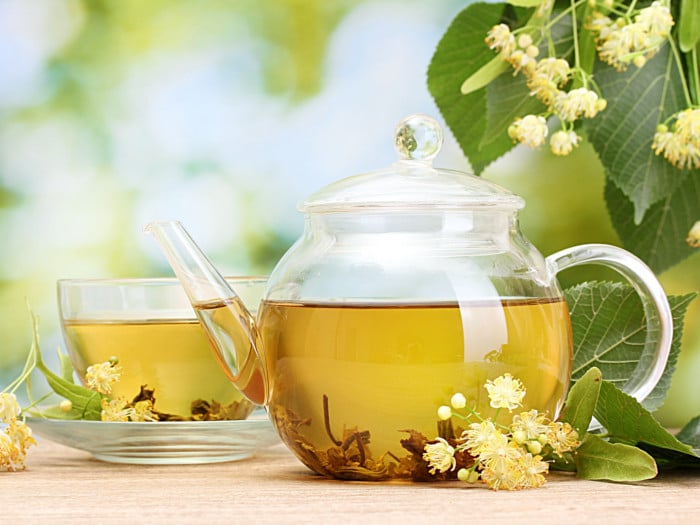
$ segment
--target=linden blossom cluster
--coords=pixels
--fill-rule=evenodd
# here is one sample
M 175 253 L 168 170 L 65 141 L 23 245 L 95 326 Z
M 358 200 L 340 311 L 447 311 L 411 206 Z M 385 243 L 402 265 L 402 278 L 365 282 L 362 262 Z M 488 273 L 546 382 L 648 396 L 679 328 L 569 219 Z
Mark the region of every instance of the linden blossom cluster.
M 438 417 L 445 421 L 454 416 L 467 421 L 476 418 L 462 434 L 454 447 L 441 437 L 425 445 L 423 459 L 428 463 L 430 474 L 452 470 L 456 467 L 455 454 L 466 450 L 474 459 L 474 464 L 469 468 L 461 468 L 457 474 L 459 480 L 473 483 L 480 480 L 493 489 L 514 490 L 539 487 L 544 484 L 549 465 L 544 459 L 549 454 L 561 455 L 575 449 L 580 445 L 577 432 L 566 422 L 551 422 L 545 415 L 533 410 L 514 415 L 509 428 L 489 420 L 468 408 L 464 394 L 456 393 L 451 397 L 451 406 L 443 405 L 438 410 Z M 485 385 L 490 401 L 490 406 L 497 409 L 505 408 L 512 411 L 520 406 L 525 395 L 525 388 L 520 381 L 509 374 L 505 374 L 491 381 L 487 381 Z M 464 408 L 466 415 L 456 412 Z
M 529 34 L 523 33 L 517 39 L 506 24 L 495 25 L 487 34 L 486 41 L 490 48 L 498 51 L 501 59 L 508 61 L 513 67 L 516 74 L 521 71 L 526 76 L 531 95 L 537 97 L 547 108 L 546 112 L 540 115 L 528 115 L 517 119 L 508 129 L 509 136 L 514 140 L 533 148 L 543 145 L 548 134 L 547 117 L 555 114 L 561 122 L 561 129 L 552 134 L 550 141 L 550 150 L 557 155 L 568 155 L 581 139 L 573 130 L 573 123 L 581 117 L 592 118 L 606 106 L 606 101 L 598 96 L 596 92 L 583 87 L 565 91 L 561 89 L 571 80 L 573 72 L 567 60 L 555 57 L 547 57 L 537 60 L 540 51 Z
M 546 107 L 546 111 L 538 115 L 531 114 L 515 120 L 508 130 L 508 134 L 513 140 L 534 148 L 544 145 L 548 134 L 547 119 L 553 115 L 557 116 L 562 128 L 552 134 L 549 141 L 551 151 L 557 155 L 568 155 L 579 143 L 580 137 L 574 130 L 574 122 L 580 118 L 593 118 L 606 107 L 607 101 L 601 97 L 591 75 L 579 67 L 571 67 L 567 60 L 553 56 L 537 59 L 540 52 L 529 31 L 534 32 L 533 28 L 527 26 L 516 31 L 517 37 L 505 23 L 491 27 L 485 39 L 488 46 L 499 53 L 500 58 L 510 63 L 514 70 L 514 74 L 521 72 L 525 75 L 531 96 L 537 97 Z M 669 36 L 673 21 L 667 0 L 654 2 L 651 6 L 638 10 L 626 9 L 613 19 L 609 15 L 616 15 L 617 4 L 612 0 L 589 0 L 589 7 L 595 10 L 584 27 L 596 36 L 596 47 L 601 60 L 623 71 L 630 62 L 640 67 L 655 54 Z M 674 143 L 667 141 L 655 146 L 657 154 L 669 149 L 673 150 Z M 689 154 L 685 156 L 676 153 L 671 155 L 673 163 L 688 162 Z M 566 90 L 573 80 L 579 82 L 583 86 Z M 545 26 L 542 36 L 550 40 L 549 27 Z M 574 46 L 575 60 L 578 65 L 578 48 Z M 538 10 L 538 16 L 543 15 L 546 10 Z
M 23 470 L 25 467 L 25 461 L 28 447 L 37 443 L 32 436 L 31 429 L 27 426 L 25 422 L 17 419 L 21 413 L 21 409 L 14 394 L 7 392 L 2 392 L 0 395 L 0 422 L 6 425 L 3 432 L 0 435 L 0 472 Z
M 157 421 L 158 417 L 154 412 L 153 401 L 143 400 L 130 404 L 124 399 L 111 399 L 106 397 L 101 400 L 102 409 L 101 414 L 101 421 L 117 421 L 121 422 L 132 421 Z M 86 372 L 85 380 L 87 388 L 101 394 L 108 395 L 112 394 L 112 384 L 118 381 L 121 375 L 121 368 L 117 363 L 116 358 L 108 361 L 90 366 Z M 70 401 L 66 400 L 60 404 L 63 411 L 70 411 L 72 407 Z

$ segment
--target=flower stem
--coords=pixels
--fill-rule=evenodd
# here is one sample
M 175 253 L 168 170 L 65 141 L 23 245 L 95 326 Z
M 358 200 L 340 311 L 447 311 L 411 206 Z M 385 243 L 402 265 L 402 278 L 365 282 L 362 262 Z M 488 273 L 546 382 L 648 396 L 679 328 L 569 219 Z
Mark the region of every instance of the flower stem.
M 700 105 L 700 73 L 698 61 L 698 46 L 696 45 L 690 52 L 691 63 L 692 85 L 692 94 L 694 97 L 693 101 L 695 105 Z
M 669 36 L 668 40 L 678 71 L 678 73 L 681 79 L 681 83 L 686 101 L 687 106 L 691 107 L 694 104 L 688 87 L 688 82 L 684 73 L 683 63 L 682 62 L 679 51 L 673 38 Z M 695 64 L 693 66 L 693 75 L 697 74 L 697 68 Z

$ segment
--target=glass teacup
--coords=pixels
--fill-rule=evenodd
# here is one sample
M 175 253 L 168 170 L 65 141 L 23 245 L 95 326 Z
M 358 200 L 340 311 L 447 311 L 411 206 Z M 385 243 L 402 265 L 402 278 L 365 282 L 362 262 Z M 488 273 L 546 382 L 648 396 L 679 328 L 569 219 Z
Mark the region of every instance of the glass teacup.
M 160 278 L 156 279 L 76 279 L 58 280 L 58 298 L 62 329 L 69 356 L 80 379 L 85 383 L 88 366 L 115 360 L 121 369 L 119 380 L 111 385 L 111 397 L 131 401 L 142 394 L 142 388 L 152 390 L 155 411 L 161 420 L 202 420 L 245 419 L 255 408 L 227 378 L 212 352 L 207 336 L 199 323 L 183 289 L 177 279 Z M 236 277 L 226 279 L 251 309 L 256 310 L 267 279 L 256 277 Z

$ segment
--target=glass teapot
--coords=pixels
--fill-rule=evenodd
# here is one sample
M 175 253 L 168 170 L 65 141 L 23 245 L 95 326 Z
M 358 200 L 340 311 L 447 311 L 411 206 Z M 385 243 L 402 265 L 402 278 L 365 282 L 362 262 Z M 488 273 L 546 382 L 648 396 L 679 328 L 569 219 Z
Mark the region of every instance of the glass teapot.
M 647 321 L 647 348 L 654 361 L 624 388 L 640 400 L 653 389 L 663 371 L 670 347 L 672 320 L 666 296 L 649 267 L 627 251 L 609 245 L 586 245 L 570 248 L 544 258 L 519 231 L 517 212 L 525 205 L 522 198 L 493 183 L 465 173 L 435 168 L 431 165 L 443 142 L 441 126 L 430 117 L 414 114 L 397 125 L 394 138 L 400 159 L 388 169 L 347 178 L 325 187 L 300 204 L 306 218 L 304 233 L 282 258 L 270 275 L 266 291 L 255 319 L 178 222 L 153 222 L 145 228 L 156 238 L 185 289 L 227 375 L 251 401 L 266 407 L 282 440 L 311 470 L 335 478 L 368 480 L 417 477 L 411 451 L 401 443 L 417 431 L 431 441 L 438 433 L 437 408 L 458 391 L 484 416 L 493 416 L 484 383 L 508 372 L 522 381 L 527 391 L 522 410 L 535 408 L 556 418 L 568 389 L 572 364 L 572 333 L 569 312 L 555 276 L 560 270 L 583 263 L 598 263 L 614 268 L 630 281 L 642 299 Z

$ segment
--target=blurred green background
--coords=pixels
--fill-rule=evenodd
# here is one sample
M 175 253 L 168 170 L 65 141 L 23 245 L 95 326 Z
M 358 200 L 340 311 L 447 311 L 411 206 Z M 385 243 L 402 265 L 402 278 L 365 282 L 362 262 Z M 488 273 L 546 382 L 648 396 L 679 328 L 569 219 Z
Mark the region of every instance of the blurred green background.
M 467 4 L 463 1 L 371 0 L 172 1 L 159 0 L 0 0 L 0 230 L 3 256 L 0 260 L 0 387 L 17 375 L 31 340 L 31 324 L 26 302 L 39 314 L 44 352 L 61 345 L 54 285 L 58 278 L 172 275 L 153 242 L 142 236 L 143 226 L 152 219 L 180 219 L 217 265 L 227 274 L 266 274 L 301 231 L 303 222 L 295 204 L 317 188 L 346 176 L 383 167 L 393 162 L 392 127 L 406 115 L 419 112 L 439 115 L 425 85 L 425 72 L 434 49 L 453 17 Z M 517 148 L 486 170 L 485 176 L 526 197 L 527 205 L 520 218 L 523 231 L 544 254 L 582 242 L 620 243 L 610 225 L 603 201 L 603 173 L 591 149 L 585 144 L 567 159 L 555 158 L 547 152 Z M 665 424 L 677 426 L 700 412 L 700 391 L 694 385 L 700 374 L 700 301 L 696 301 L 688 314 L 683 351 L 670 395 L 659 416 Z M 697 254 L 660 277 L 669 294 L 700 290 L 700 261 Z M 436 165 L 467 170 L 468 164 L 450 136 Z M 596 269 L 561 275 L 564 286 L 581 279 L 610 277 Z

